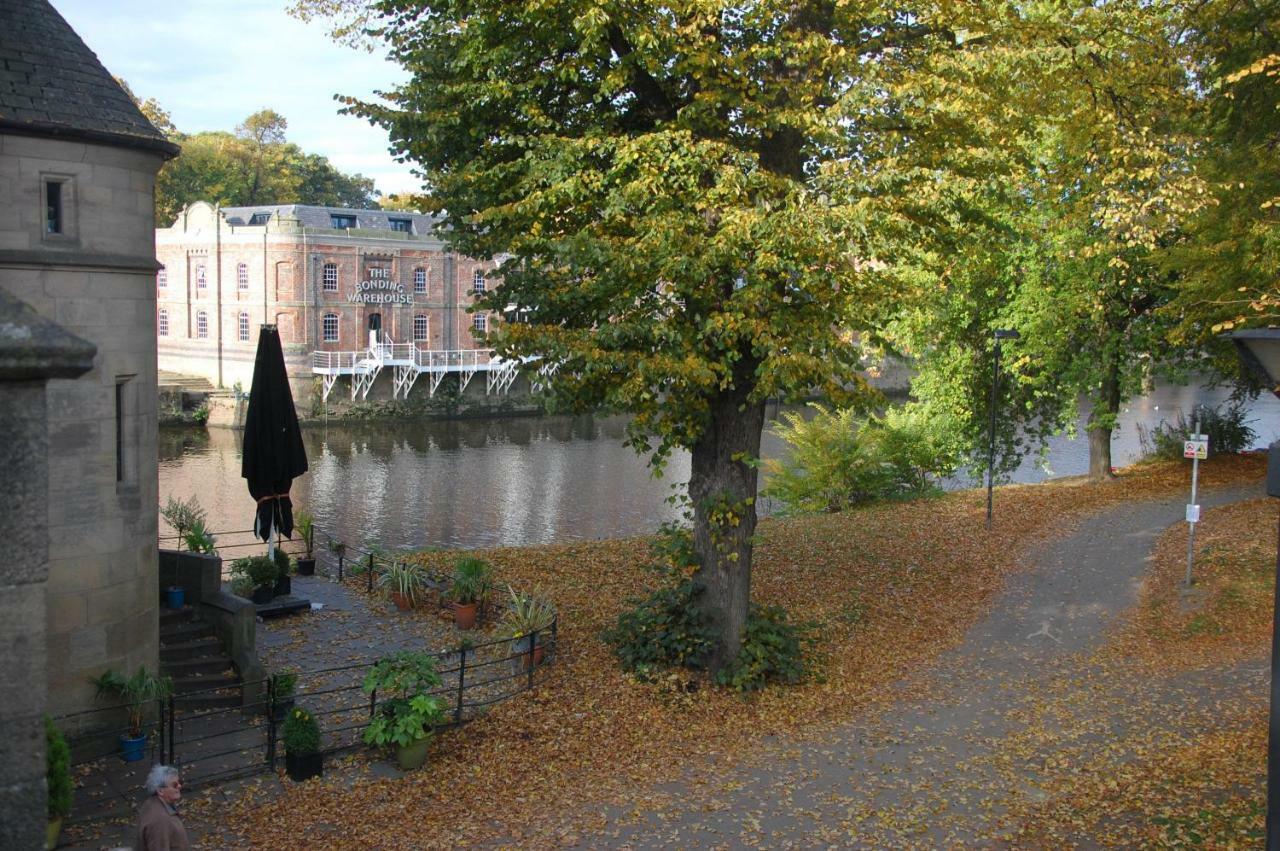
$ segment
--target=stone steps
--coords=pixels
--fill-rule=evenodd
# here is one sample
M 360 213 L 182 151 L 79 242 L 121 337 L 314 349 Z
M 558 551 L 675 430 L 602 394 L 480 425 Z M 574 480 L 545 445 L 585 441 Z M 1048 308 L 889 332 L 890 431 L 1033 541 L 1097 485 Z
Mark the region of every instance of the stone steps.
M 172 679 L 175 709 L 197 711 L 241 706 L 243 699 L 242 681 L 216 635 L 215 628 L 199 618 L 193 606 L 163 611 L 160 616 L 160 649 L 161 671 Z

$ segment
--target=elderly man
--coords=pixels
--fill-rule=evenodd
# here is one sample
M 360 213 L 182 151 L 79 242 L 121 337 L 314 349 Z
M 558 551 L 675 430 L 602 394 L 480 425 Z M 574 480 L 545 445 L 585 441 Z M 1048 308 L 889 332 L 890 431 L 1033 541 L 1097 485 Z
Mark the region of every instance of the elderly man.
M 147 797 L 140 809 L 134 851 L 175 851 L 191 848 L 185 829 L 177 814 L 176 806 L 181 797 L 181 783 L 178 770 L 172 766 L 154 765 L 146 780 Z

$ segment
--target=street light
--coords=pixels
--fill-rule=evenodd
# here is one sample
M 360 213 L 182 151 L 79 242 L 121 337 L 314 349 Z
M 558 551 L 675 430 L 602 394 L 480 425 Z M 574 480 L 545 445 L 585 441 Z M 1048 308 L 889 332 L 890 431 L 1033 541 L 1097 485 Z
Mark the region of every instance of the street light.
M 1272 642 L 1270 671 L 1271 681 L 1267 759 L 1267 786 L 1266 845 L 1267 851 L 1280 851 L 1280 545 L 1277 550 L 1276 576 L 1277 581 L 1273 607 Z M 1280 329 L 1256 329 L 1235 332 L 1229 335 L 1242 362 L 1275 394 L 1280 398 Z M 1269 446 L 1266 487 L 1268 496 L 1280 497 L 1280 439 Z
M 1008 329 L 994 329 L 994 359 L 991 392 L 989 410 L 989 449 L 987 471 L 987 499 L 986 528 L 990 531 L 992 524 L 995 439 L 996 405 L 1000 370 L 1001 348 L 1001 340 L 1008 339 L 1019 339 L 1020 335 L 1016 330 Z

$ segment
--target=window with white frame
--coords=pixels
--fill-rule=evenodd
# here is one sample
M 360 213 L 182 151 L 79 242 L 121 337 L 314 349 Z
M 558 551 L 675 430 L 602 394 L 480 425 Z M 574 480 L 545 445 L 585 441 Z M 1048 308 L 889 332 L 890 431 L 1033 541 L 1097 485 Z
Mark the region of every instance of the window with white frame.
M 333 313 L 325 313 L 322 319 L 322 338 L 323 342 L 337 342 L 339 338 L 339 319 L 337 314 Z
M 238 314 L 237 321 L 238 339 L 243 342 L 248 342 L 250 339 L 250 318 L 248 312 L 242 312 Z
M 167 288 L 167 268 L 161 265 L 157 272 L 157 287 L 161 289 Z
M 208 316 L 206 311 L 201 310 L 196 313 L 196 335 L 197 339 L 206 339 L 208 336 Z
M 158 312 L 157 326 L 158 336 L 165 337 L 169 336 L 169 314 L 168 310 L 164 308 L 160 308 Z
M 196 286 L 197 290 L 204 290 L 207 286 L 206 270 L 204 264 L 198 264 L 195 269 Z
M 487 329 L 487 315 L 482 313 L 473 315 L 473 330 L 477 333 L 484 333 Z
M 323 290 L 328 291 L 337 291 L 338 287 L 338 281 L 337 268 L 336 264 L 330 263 L 326 263 L 323 267 Z
M 247 291 L 249 288 L 249 277 L 247 264 L 243 263 L 239 263 L 237 267 L 237 286 L 240 291 Z
M 428 340 L 428 317 L 422 314 L 414 315 L 413 322 L 413 338 L 415 342 L 422 342 Z
M 476 296 L 485 293 L 486 287 L 484 272 L 481 270 L 476 270 L 473 275 L 473 292 Z
M 427 274 L 425 268 L 415 268 L 413 274 L 413 283 L 414 293 L 419 294 L 425 294 L 427 290 Z

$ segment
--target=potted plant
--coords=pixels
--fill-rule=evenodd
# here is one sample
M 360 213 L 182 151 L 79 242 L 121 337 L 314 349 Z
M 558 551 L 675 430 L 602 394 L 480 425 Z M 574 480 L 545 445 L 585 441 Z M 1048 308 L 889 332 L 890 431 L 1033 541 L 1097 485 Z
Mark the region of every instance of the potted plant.
M 264 555 L 258 555 L 237 559 L 232 565 L 232 573 L 234 577 L 246 579 L 252 586 L 252 599 L 255 604 L 269 603 L 274 596 L 275 584 L 278 574 L 278 566 L 272 559 Z
M 207 530 L 203 519 L 198 518 L 192 521 L 192 525 L 184 532 L 183 539 L 186 549 L 192 552 L 210 554 L 215 553 L 216 538 Z
M 127 678 L 110 668 L 99 677 L 91 680 L 97 688 L 97 700 L 112 696 L 128 707 L 128 733 L 120 737 L 122 757 L 125 761 L 138 761 L 144 757 L 147 736 L 143 729 L 143 715 L 146 704 L 150 701 L 166 698 L 173 688 L 169 677 L 152 674 L 144 667 L 140 667 L 132 677 Z
M 377 582 L 379 587 L 395 604 L 398 610 L 404 611 L 417 605 L 419 591 L 423 588 L 423 570 L 420 564 L 412 562 L 392 562 L 382 570 Z
M 274 559 L 277 569 L 277 574 L 273 589 L 273 596 L 284 596 L 291 593 L 291 580 L 290 576 L 292 561 L 288 553 L 284 551 L 282 547 L 277 546 L 274 552 Z
M 69 814 L 72 806 L 73 788 L 70 766 L 70 751 L 65 739 L 47 714 L 44 719 L 46 734 L 47 827 L 45 848 L 50 850 L 56 848 L 62 822 Z
M 192 496 L 188 502 L 169 497 L 165 505 L 160 511 L 161 515 L 173 528 L 180 543 L 185 544 L 187 531 L 198 522 L 203 526 L 206 519 L 206 512 L 200 507 L 196 497 Z
M 385 747 L 396 746 L 399 766 L 406 771 L 418 768 L 425 762 L 434 727 L 443 721 L 444 714 L 440 701 L 427 693 L 442 684 L 432 654 L 412 651 L 403 651 L 379 660 L 370 670 L 362 683 L 365 694 L 385 696 L 362 736 L 367 744 Z
M 320 749 L 320 733 L 319 726 L 313 715 L 302 707 L 295 707 L 288 713 L 283 726 L 283 738 L 285 753 L 286 771 L 291 780 L 300 782 L 323 774 L 323 755 Z
M 509 603 L 500 623 L 500 629 L 513 639 L 512 651 L 526 668 L 540 664 L 544 653 L 543 643 L 548 630 L 555 618 L 555 608 L 548 602 L 535 596 L 518 594 L 512 587 L 508 586 Z
M 455 626 L 462 630 L 472 629 L 475 625 L 479 605 L 487 595 L 490 585 L 491 569 L 487 562 L 473 556 L 464 556 L 455 563 L 450 594 L 452 598 L 455 617 Z
M 298 676 L 296 672 L 291 670 L 283 670 L 271 675 L 270 682 L 271 708 L 274 720 L 278 722 L 284 721 L 287 715 L 294 705 L 294 697 Z
M 294 513 L 295 526 L 299 533 L 305 546 L 305 555 L 297 558 L 296 563 L 298 575 L 311 576 L 315 573 L 316 560 L 314 556 L 314 517 L 304 509 L 299 509 Z

